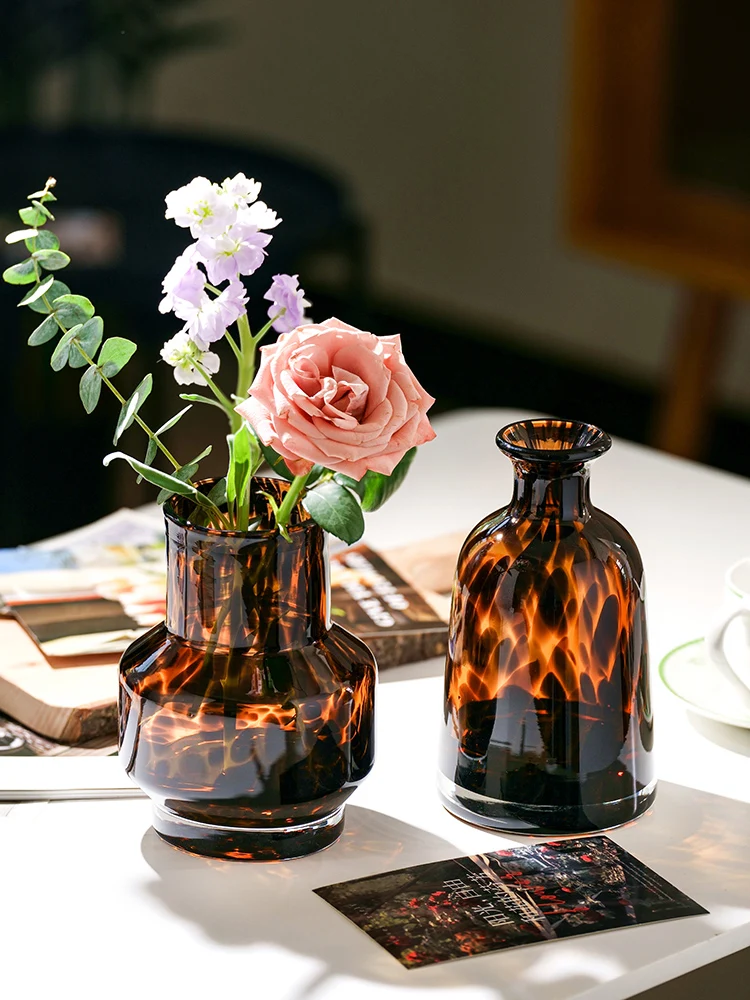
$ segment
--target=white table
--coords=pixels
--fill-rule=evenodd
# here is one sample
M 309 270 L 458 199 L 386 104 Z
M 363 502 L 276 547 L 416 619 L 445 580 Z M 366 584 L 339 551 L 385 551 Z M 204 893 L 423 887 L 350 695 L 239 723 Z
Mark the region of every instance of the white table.
M 448 1000 L 621 1000 L 750 945 L 750 734 L 691 716 L 664 690 L 655 673 L 660 657 L 675 645 L 700 635 L 721 595 L 723 568 L 750 550 L 750 482 L 618 441 L 592 468 L 592 499 L 628 526 L 639 545 L 646 565 L 660 787 L 652 813 L 612 833 L 612 838 L 706 907 L 707 915 L 552 942 L 409 971 L 309 890 L 316 886 L 408 865 L 495 849 L 518 841 L 465 825 L 440 808 L 434 791 L 435 747 L 441 711 L 442 662 L 434 660 L 385 672 L 379 694 L 379 741 L 375 769 L 347 806 L 347 830 L 338 845 L 316 856 L 282 864 L 246 865 L 193 858 L 162 844 L 150 828 L 150 805 L 143 799 L 28 804 L 0 812 L 0 981 L 7 996 L 69 996 L 75 983 L 79 997 L 239 996 L 257 1000 L 398 1000 L 428 996 Z M 438 441 L 423 448 L 403 489 L 368 522 L 368 541 L 382 549 L 449 531 L 467 529 L 510 497 L 511 467 L 493 444 L 499 426 L 526 414 L 496 410 L 457 413 L 437 420 Z

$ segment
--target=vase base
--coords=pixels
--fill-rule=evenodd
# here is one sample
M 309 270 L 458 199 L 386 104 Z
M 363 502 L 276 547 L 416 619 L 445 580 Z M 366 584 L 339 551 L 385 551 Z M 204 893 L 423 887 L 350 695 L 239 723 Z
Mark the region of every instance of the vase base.
M 656 779 L 631 796 L 601 803 L 584 802 L 561 806 L 513 802 L 494 799 L 463 788 L 440 773 L 438 779 L 438 795 L 444 807 L 456 817 L 477 826 L 517 834 L 535 835 L 587 833 L 615 828 L 635 819 L 649 808 L 656 795 Z
M 271 862 L 294 859 L 318 852 L 334 844 L 343 832 L 344 822 L 344 805 L 324 818 L 309 823 L 269 828 L 224 826 L 209 824 L 187 819 L 165 806 L 155 803 L 153 825 L 157 834 L 170 845 L 194 855 L 237 861 Z

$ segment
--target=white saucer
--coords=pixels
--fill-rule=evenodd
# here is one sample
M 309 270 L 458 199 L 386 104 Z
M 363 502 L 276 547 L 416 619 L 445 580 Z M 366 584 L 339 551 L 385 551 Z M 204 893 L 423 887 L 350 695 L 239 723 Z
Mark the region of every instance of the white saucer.
M 692 710 L 710 719 L 750 730 L 750 692 L 744 705 L 737 696 L 735 689 L 706 655 L 704 639 L 697 639 L 679 646 L 664 657 L 659 666 L 659 673 L 663 682 L 673 695 L 689 705 Z

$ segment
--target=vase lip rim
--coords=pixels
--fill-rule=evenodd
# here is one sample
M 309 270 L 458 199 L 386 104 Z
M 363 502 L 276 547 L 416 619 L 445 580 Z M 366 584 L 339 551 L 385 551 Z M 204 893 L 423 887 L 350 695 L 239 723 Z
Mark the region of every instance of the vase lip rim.
M 585 463 L 602 455 L 612 447 L 611 436 L 593 424 L 582 421 L 547 417 L 514 421 L 501 428 L 496 434 L 496 445 L 510 457 L 532 462 L 565 465 Z
M 162 503 L 162 510 L 165 520 L 183 529 L 209 537 L 222 538 L 239 538 L 249 540 L 267 540 L 276 537 L 283 537 L 277 527 L 262 528 L 251 531 L 245 531 L 237 529 L 224 529 L 194 524 L 189 520 L 175 512 L 169 505 L 175 500 L 185 499 L 177 494 L 173 494 Z M 291 535 L 307 531 L 317 524 L 311 517 L 299 523 L 287 525 L 287 532 Z M 213 485 L 217 482 L 219 477 L 212 477 L 195 483 L 196 487 Z M 253 476 L 254 481 L 266 480 L 277 477 L 263 477 Z M 289 485 L 286 480 L 279 480 L 279 482 Z

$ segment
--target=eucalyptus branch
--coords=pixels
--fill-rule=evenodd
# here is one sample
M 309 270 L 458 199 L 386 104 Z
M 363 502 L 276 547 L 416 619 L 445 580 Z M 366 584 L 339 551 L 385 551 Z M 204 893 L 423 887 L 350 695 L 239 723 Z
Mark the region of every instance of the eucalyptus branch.
M 61 333 L 50 359 L 53 370 L 58 371 L 67 365 L 76 368 L 88 365 L 81 379 L 80 394 L 85 409 L 90 414 L 98 403 L 101 384 L 105 385 L 122 406 L 115 433 L 115 442 L 132 423 L 137 423 L 149 440 L 145 462 L 140 462 L 121 452 L 114 453 L 105 459 L 105 465 L 116 457 L 126 459 L 139 476 L 162 488 L 162 498 L 173 492 L 192 497 L 219 526 L 226 526 L 227 520 L 212 499 L 201 494 L 191 480 L 204 453 L 186 465 L 181 465 L 158 435 L 173 426 L 187 410 L 181 411 L 155 433 L 137 412 L 151 391 L 154 380 L 150 374 L 144 377 L 129 398 L 124 397 L 110 377 L 120 372 L 136 350 L 136 344 L 117 336 L 103 341 L 103 321 L 95 313 L 94 305 L 84 296 L 74 295 L 53 274 L 45 275 L 44 271 L 56 272 L 70 264 L 70 257 L 61 250 L 57 236 L 43 228 L 54 216 L 45 203 L 56 200 L 51 191 L 56 182 L 50 177 L 44 189 L 28 196 L 31 205 L 18 211 L 21 220 L 28 228 L 9 234 L 6 240 L 10 243 L 25 242 L 30 257 L 6 269 L 2 277 L 9 284 L 32 285 L 18 305 L 27 305 L 47 316 L 28 338 L 31 346 L 47 343 Z M 174 476 L 159 471 L 150 465 L 159 450 L 173 467 Z M 232 408 L 230 400 L 224 395 L 222 409 Z
M 134 416 L 134 420 L 154 443 L 176 470 L 181 468 L 180 464 L 152 430 L 142 419 L 137 412 Z M 121 405 L 125 405 L 127 400 L 100 368 L 99 376 Z M 63 322 L 55 315 L 54 311 L 45 294 L 41 298 L 48 310 L 49 314 L 54 315 L 58 326 L 64 335 L 70 332 Z M 71 344 L 76 347 L 80 354 L 90 366 L 97 367 L 95 362 L 84 349 L 75 337 L 71 339 Z

